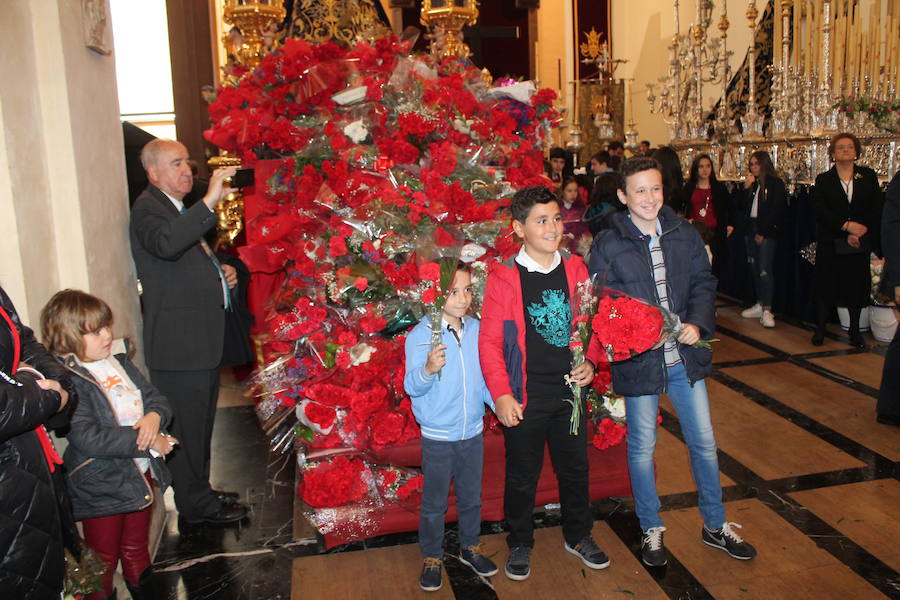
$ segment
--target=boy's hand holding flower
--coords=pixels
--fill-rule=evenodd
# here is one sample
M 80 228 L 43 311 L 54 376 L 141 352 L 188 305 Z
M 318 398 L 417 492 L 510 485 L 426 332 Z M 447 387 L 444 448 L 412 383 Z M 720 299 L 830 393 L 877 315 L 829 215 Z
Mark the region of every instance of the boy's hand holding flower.
M 432 348 L 429 352 L 426 363 L 424 367 L 426 374 L 430 376 L 439 372 L 446 363 L 445 350 L 447 346 L 442 344 Z
M 578 386 L 585 387 L 589 385 L 595 376 L 595 369 L 593 364 L 589 360 L 585 360 L 570 371 L 570 377 Z
M 693 345 L 698 342 L 701 338 L 698 326 L 687 323 L 683 323 L 683 329 L 677 339 L 678 342 L 688 345 Z
M 149 412 L 139 419 L 131 428 L 138 431 L 137 446 L 139 450 L 144 451 L 148 449 L 157 437 L 161 421 L 159 413 L 154 412 Z

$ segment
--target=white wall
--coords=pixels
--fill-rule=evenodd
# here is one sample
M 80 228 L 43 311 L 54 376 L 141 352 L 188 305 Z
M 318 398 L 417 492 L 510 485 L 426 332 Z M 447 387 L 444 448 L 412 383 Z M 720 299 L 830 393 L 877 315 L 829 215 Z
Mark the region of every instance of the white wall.
M 26 323 L 36 328 L 41 307 L 55 291 L 67 287 L 81 288 L 105 299 L 114 309 L 117 335 L 137 335 L 139 316 L 133 265 L 127 236 L 128 204 L 113 55 L 101 55 L 84 46 L 81 23 L 81 3 L 70 0 L 43 0 L 39 2 L 9 2 L 4 7 L 4 17 L 0 22 L 0 36 L 4 41 L 0 53 L 0 208 L 4 218 L 0 220 L 0 283 L 11 296 Z

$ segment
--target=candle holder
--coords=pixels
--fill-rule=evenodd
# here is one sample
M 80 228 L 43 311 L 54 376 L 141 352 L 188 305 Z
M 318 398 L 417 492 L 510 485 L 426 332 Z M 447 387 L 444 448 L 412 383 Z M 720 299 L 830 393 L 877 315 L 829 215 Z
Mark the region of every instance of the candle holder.
M 285 18 L 286 12 L 280 0 L 260 0 L 253 2 L 242 0 L 224 0 L 223 17 L 224 22 L 234 26 L 222 39 L 231 54 L 240 64 L 255 68 L 266 54 L 275 48 L 277 41 L 276 31 L 279 23 Z
M 707 35 L 715 6 L 713 0 L 698 0 L 696 18 L 686 34 L 679 33 L 679 0 L 674 0 L 676 30 L 669 47 L 669 64 L 667 74 L 659 78 L 658 83 L 647 84 L 647 99 L 651 113 L 661 115 L 668 128 L 671 139 L 704 139 L 708 137 L 711 125 L 716 135 L 727 136 L 731 128 L 725 121 L 724 112 L 715 116 L 712 123 L 703 107 L 703 84 L 723 85 L 721 105 L 725 105 L 724 94 L 731 77 L 729 58 L 734 53 L 727 49 L 727 32 L 730 26 L 727 16 L 727 8 L 724 3 L 718 24 L 719 36 L 711 38 Z M 654 91 L 657 85 L 662 88 L 658 97 Z
M 479 14 L 477 0 L 423 0 L 420 17 L 421 23 L 431 29 L 428 36 L 431 40 L 430 49 L 431 53 L 439 59 L 450 57 L 468 58 L 472 53 L 463 40 L 462 27 L 476 25 Z

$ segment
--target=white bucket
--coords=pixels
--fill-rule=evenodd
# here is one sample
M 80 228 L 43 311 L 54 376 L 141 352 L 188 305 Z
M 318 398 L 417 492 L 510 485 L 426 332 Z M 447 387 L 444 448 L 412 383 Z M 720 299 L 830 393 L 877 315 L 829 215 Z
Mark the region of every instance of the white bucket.
M 849 330 L 849 312 L 847 308 L 843 307 L 837 307 L 837 312 L 842 330 L 847 331 Z M 860 314 L 860 319 L 859 328 L 862 333 L 870 330 L 869 313 L 867 310 L 863 309 Z
M 869 306 L 868 308 L 871 331 L 873 336 L 877 341 L 884 342 L 890 342 L 894 337 L 898 324 L 894 311 L 892 307 L 878 306 Z

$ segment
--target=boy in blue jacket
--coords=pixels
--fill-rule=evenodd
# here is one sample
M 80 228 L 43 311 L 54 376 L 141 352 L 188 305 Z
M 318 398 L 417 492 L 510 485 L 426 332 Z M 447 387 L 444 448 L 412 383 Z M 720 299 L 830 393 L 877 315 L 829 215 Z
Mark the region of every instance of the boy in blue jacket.
M 419 537 L 424 563 L 420 578 L 420 588 L 428 592 L 441 589 L 444 525 L 451 479 L 455 486 L 459 529 L 460 561 L 482 576 L 493 576 L 498 570 L 495 564 L 480 552 L 479 536 L 481 523 L 480 510 L 483 461 L 483 425 L 484 405 L 494 408 L 480 369 L 478 348 L 479 320 L 466 316 L 472 300 L 471 271 L 461 263 L 456 272 L 442 310 L 442 344 L 430 350 L 431 322 L 427 316 L 409 333 L 405 345 L 405 390 L 411 396 L 413 412 L 421 428 L 422 467 L 424 478 L 420 515 Z
M 660 164 L 652 158 L 638 157 L 627 160 L 620 168 L 618 198 L 628 209 L 613 215 L 610 228 L 597 235 L 590 253 L 589 271 L 604 278 L 608 286 L 636 298 L 660 305 L 679 315 L 684 327 L 677 340 L 662 342 L 652 349 L 630 359 L 612 365 L 613 389 L 626 400 L 628 460 L 636 513 L 643 531 L 641 554 L 643 562 L 650 566 L 662 566 L 668 562 L 663 542 L 664 525 L 659 515 L 660 503 L 656 489 L 653 456 L 655 448 L 659 394 L 666 393 L 677 411 L 682 432 L 689 451 L 692 471 L 698 488 L 699 508 L 704 524 L 701 533 L 701 542 L 724 551 L 735 559 L 748 560 L 756 556 L 756 550 L 736 533 L 737 524 L 726 522 L 718 469 L 716 442 L 714 437 L 705 380 L 711 371 L 711 351 L 692 346 L 702 338 L 711 338 L 715 328 L 715 300 L 716 284 L 703 243 L 695 228 L 663 203 L 663 186 Z

